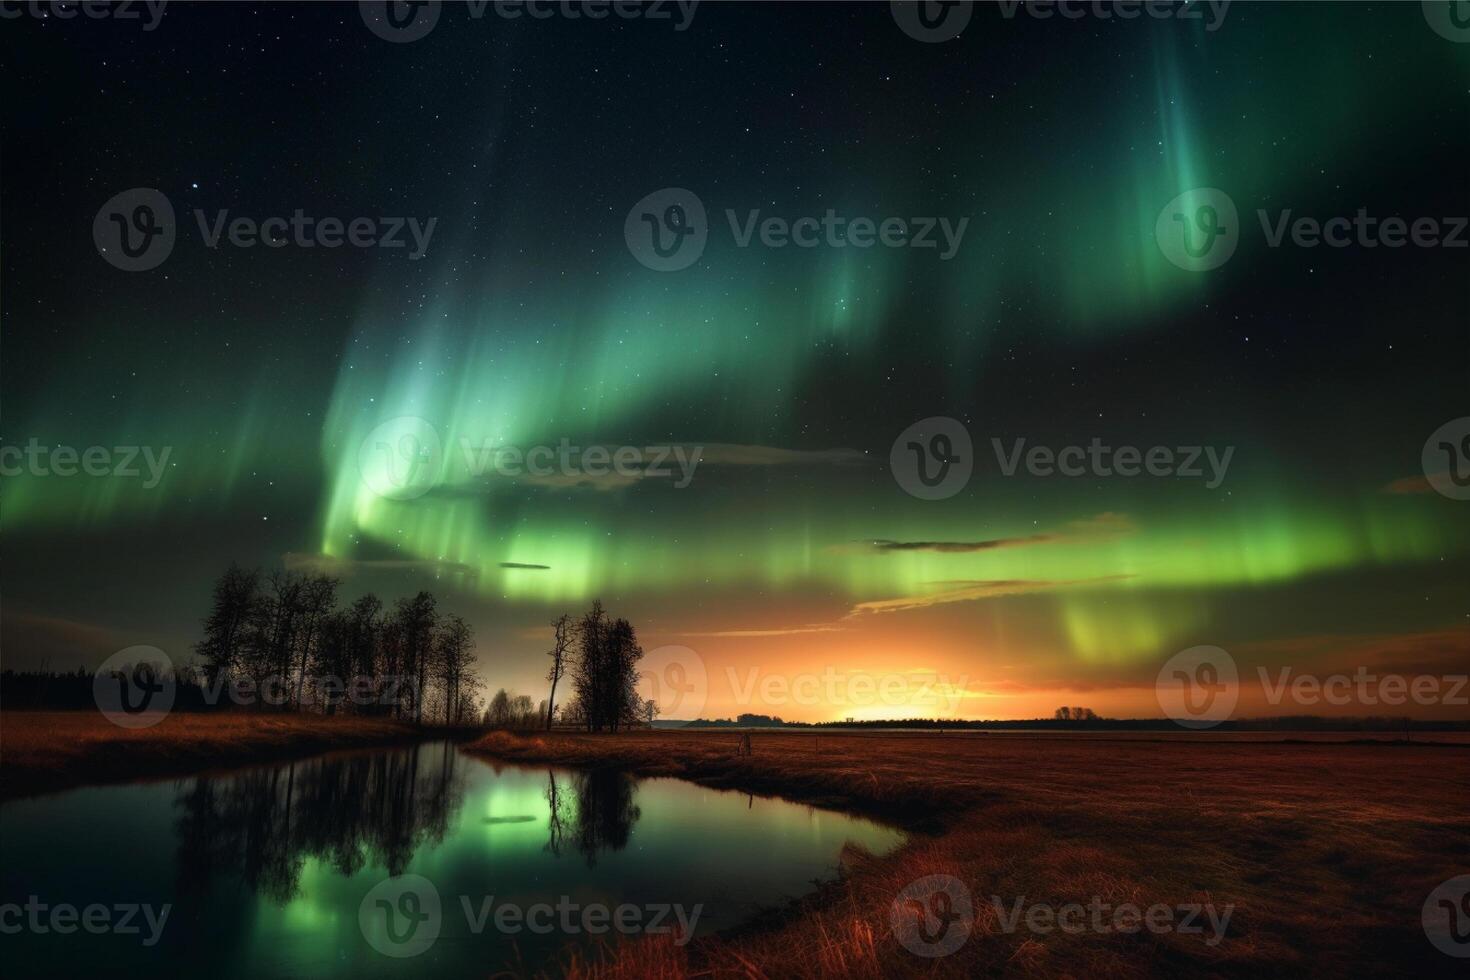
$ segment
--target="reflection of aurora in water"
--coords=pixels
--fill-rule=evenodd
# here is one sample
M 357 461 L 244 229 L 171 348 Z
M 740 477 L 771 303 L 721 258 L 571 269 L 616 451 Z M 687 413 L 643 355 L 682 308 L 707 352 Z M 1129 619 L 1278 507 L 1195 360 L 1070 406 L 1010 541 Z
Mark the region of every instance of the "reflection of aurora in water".
M 309 867 L 347 877 L 375 867 L 391 875 L 403 874 L 419 849 L 443 844 L 465 803 L 464 767 L 477 765 L 463 759 L 449 742 L 430 749 L 329 757 L 250 771 L 232 777 L 196 779 L 181 789 L 177 797 L 180 885 L 184 891 L 206 893 L 213 878 L 234 876 L 261 896 L 278 904 L 289 904 L 301 894 L 301 878 Z M 544 803 L 530 808 L 545 811 L 546 849 L 559 856 L 565 849 L 581 854 L 591 867 L 602 850 L 622 850 L 641 812 L 633 802 L 636 783 L 630 776 L 609 770 L 547 772 Z M 486 826 L 542 822 L 538 815 L 484 816 Z
M 120 945 L 102 936 L 7 937 L 7 965 L 29 976 L 40 963 L 57 975 L 85 975 L 105 964 L 108 975 L 157 976 L 207 963 L 221 977 L 298 975 L 354 977 L 471 976 L 517 962 L 536 970 L 564 952 L 569 936 L 470 930 L 460 902 L 531 905 L 558 902 L 704 905 L 700 930 L 728 929 L 757 911 L 809 892 L 812 880 L 833 877 L 848 841 L 881 854 L 898 843 L 902 835 L 855 817 L 663 779 L 637 780 L 619 772 L 496 768 L 443 743 L 411 748 L 347 753 L 166 783 L 91 789 L 4 805 L 0 817 L 8 857 L 2 902 L 27 894 L 172 903 L 173 912 L 157 946 Z M 422 956 L 396 961 L 374 951 L 360 933 L 358 908 L 373 886 L 398 873 L 422 876 L 438 891 L 445 921 L 438 941 Z M 53 856 L 63 849 L 75 859 L 59 864 Z

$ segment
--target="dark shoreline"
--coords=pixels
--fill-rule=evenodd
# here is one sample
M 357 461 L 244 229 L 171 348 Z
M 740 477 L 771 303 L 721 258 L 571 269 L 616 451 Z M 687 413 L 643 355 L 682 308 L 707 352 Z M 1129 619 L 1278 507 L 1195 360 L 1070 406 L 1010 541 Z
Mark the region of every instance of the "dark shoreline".
M 482 733 L 479 729 L 420 726 L 394 721 L 291 715 L 192 714 L 177 713 L 154 728 L 135 731 L 116 729 L 94 712 L 0 711 L 0 803 L 91 786 L 172 779 L 239 767 L 298 759 L 338 750 L 366 749 L 444 739 L 466 740 Z M 62 747 L 51 743 L 69 738 L 78 739 L 78 744 Z

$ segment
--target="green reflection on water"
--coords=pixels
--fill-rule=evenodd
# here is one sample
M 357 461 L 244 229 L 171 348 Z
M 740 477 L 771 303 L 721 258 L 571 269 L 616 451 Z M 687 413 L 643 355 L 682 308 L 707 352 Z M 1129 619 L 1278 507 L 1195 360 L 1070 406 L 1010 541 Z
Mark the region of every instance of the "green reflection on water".
M 493 914 L 504 905 L 681 905 L 691 916 L 699 905 L 696 934 L 722 929 L 810 890 L 813 880 L 833 877 L 847 841 L 881 854 L 902 840 L 898 832 L 846 815 L 664 779 L 637 780 L 618 772 L 496 768 L 445 745 L 341 755 L 172 783 L 102 788 L 7 804 L 0 810 L 0 839 L 4 854 L 3 901 L 24 904 L 30 894 L 47 903 L 172 905 L 161 939 L 150 948 L 136 935 L 34 932 L 0 936 L 2 958 L 27 973 L 194 974 L 204 967 L 213 976 L 482 976 L 508 964 L 538 970 L 586 934 L 497 931 Z M 365 941 L 358 913 L 370 891 L 390 875 L 422 875 L 440 896 L 439 938 L 421 954 L 403 960 L 384 956 Z

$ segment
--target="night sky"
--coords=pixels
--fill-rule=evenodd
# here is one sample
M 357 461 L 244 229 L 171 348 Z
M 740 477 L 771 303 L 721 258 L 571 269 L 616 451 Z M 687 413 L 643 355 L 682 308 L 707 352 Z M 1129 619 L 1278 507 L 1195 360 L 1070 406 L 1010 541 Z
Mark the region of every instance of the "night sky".
M 1470 413 L 1470 248 L 1271 247 L 1256 215 L 1450 217 L 1470 214 L 1470 45 L 1439 36 L 1418 3 L 1231 4 L 1224 21 L 1008 18 L 984 5 L 958 39 L 924 44 L 899 29 L 887 4 L 701 4 L 685 30 L 672 20 L 475 19 L 454 3 L 421 41 L 391 44 L 370 32 L 356 4 L 169 4 L 160 23 L 26 17 L 0 21 L 6 94 L 0 116 L 3 443 L 171 449 L 162 480 L 23 474 L 3 478 L 5 665 L 68 668 L 144 643 L 187 661 L 215 576 L 230 562 L 341 575 L 344 597 L 429 590 L 475 626 L 488 682 L 540 695 L 552 618 L 599 598 L 638 627 L 645 649 L 682 643 L 709 669 L 709 717 L 764 708 L 735 702 L 728 672 L 942 672 L 956 683 L 958 717 L 1032 717 L 1072 703 L 1120 716 L 1157 714 L 1152 679 L 1171 654 L 1201 643 L 1227 648 L 1245 668 L 1470 670 L 1470 503 L 1433 492 L 1420 460 L 1431 432 Z M 555 445 L 704 447 L 692 480 L 475 476 L 461 445 Z M 1003 475 L 990 442 L 1084 446 L 1096 437 L 1109 445 L 1235 447 L 1225 478 Z M 739 215 L 969 218 L 955 256 L 939 248 L 738 246 L 725 210 Z M 206 246 L 193 211 L 208 215 L 435 218 L 427 248 Z M 947 500 L 919 500 L 890 473 L 889 450 L 904 429 L 934 415 L 958 419 L 974 441 L 974 475 Z M 1180 193 L 1219 187 L 1238 207 L 1238 249 L 1221 268 L 1191 272 L 1167 260 L 1154 233 L 1161 210 Z M 708 245 L 687 269 L 655 272 L 631 253 L 623 227 L 636 201 L 670 186 L 694 192 L 708 212 Z M 177 212 L 177 242 L 157 269 L 127 273 L 98 254 L 93 219 L 114 194 L 156 187 Z M 361 447 L 377 428 L 403 416 L 424 419 L 444 445 L 426 491 L 401 500 L 376 492 Z M 836 704 L 763 709 L 813 721 L 865 713 Z M 920 702 L 870 716 L 940 713 Z

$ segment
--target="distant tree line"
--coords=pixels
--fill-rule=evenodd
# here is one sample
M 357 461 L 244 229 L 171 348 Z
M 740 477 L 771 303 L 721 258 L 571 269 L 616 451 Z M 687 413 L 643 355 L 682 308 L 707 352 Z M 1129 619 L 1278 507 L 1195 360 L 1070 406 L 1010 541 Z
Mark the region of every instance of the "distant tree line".
M 475 647 L 472 629 L 460 616 L 439 614 L 434 595 L 425 591 L 398 600 L 390 611 L 376 595 L 366 594 L 344 608 L 337 607 L 339 580 L 326 576 L 277 571 L 268 576 L 233 564 L 214 585 L 211 609 L 204 620 L 204 635 L 194 648 L 202 662 L 202 685 L 209 690 L 250 691 L 252 701 L 287 709 L 384 715 L 421 722 L 463 723 L 477 719 L 481 683 L 474 668 Z
M 671 722 L 671 726 L 689 729 L 712 728 L 778 728 L 813 731 L 1025 731 L 1038 730 L 1157 731 L 1181 732 L 1179 724 L 1169 718 L 1142 718 L 1120 719 L 1101 717 L 1062 720 L 1058 717 L 1030 719 L 944 719 L 922 718 L 871 720 L 848 719 L 824 722 L 783 721 L 769 716 L 742 714 L 735 719 L 721 718 Z M 1403 733 L 1470 732 L 1470 721 L 1423 720 L 1386 716 L 1347 716 L 1341 717 L 1298 715 L 1225 720 L 1212 727 L 1210 732 L 1378 732 Z
M 777 716 L 749 713 L 742 713 L 734 719 L 700 719 L 690 722 L 679 722 L 671 723 L 683 727 L 744 728 L 813 727 L 810 723 L 788 722 Z
M 522 730 L 538 728 L 546 714 L 547 701 L 543 699 L 538 705 L 534 704 L 530 696 L 512 694 L 502 687 L 490 700 L 485 709 L 482 721 L 488 727 Z

